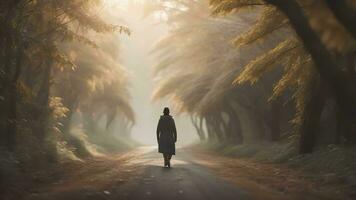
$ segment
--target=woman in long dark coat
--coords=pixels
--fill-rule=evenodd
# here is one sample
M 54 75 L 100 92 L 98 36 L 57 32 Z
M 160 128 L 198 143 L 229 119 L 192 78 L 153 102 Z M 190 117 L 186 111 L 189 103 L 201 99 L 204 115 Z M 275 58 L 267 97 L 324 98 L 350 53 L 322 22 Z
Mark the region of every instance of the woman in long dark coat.
M 177 140 L 177 133 L 175 123 L 173 118 L 169 113 L 169 108 L 165 107 L 162 115 L 159 120 L 156 133 L 157 133 L 157 137 L 158 145 L 159 145 L 158 152 L 163 154 L 164 160 L 164 166 L 166 166 L 170 167 L 170 162 L 172 155 L 175 155 L 175 143 Z

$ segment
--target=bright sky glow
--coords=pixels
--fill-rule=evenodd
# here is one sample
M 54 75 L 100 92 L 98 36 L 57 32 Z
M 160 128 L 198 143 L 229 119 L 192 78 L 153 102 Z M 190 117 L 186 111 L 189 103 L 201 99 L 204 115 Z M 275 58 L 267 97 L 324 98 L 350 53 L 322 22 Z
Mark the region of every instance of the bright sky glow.
M 155 86 L 152 77 L 151 69 L 157 62 L 155 57 L 150 53 L 154 45 L 163 37 L 168 33 L 168 26 L 164 22 L 167 17 L 165 12 L 155 12 L 148 16 L 144 16 L 144 7 L 143 3 L 154 0 L 104 0 L 105 11 L 110 12 L 109 21 L 115 24 L 122 24 L 129 27 L 132 33 L 129 37 L 123 36 L 119 36 L 119 42 L 122 50 L 120 56 L 122 59 L 122 63 L 131 74 L 130 83 L 131 81 L 130 92 L 132 99 L 132 106 L 136 114 L 136 123 L 132 130 L 131 137 L 143 144 L 156 145 L 156 128 L 159 117 L 162 113 L 163 107 L 167 106 L 172 108 L 174 103 L 167 101 L 163 101 L 155 103 L 151 102 L 151 96 Z M 179 136 L 179 145 L 184 145 L 195 141 L 198 138 L 188 116 L 178 116 L 174 109 L 170 109 L 175 119 Z M 116 18 L 121 19 L 121 21 L 115 21 Z M 171 8 L 172 6 L 167 6 Z

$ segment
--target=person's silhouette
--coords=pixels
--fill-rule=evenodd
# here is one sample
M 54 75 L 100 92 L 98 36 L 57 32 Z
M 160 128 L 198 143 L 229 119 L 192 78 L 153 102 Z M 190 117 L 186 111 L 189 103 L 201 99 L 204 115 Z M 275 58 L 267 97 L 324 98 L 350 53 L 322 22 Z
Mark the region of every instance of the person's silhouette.
M 170 169 L 170 162 L 172 155 L 175 155 L 175 144 L 177 140 L 177 133 L 175 123 L 173 117 L 169 114 L 170 112 L 168 107 L 165 107 L 163 111 L 163 115 L 161 115 L 158 124 L 156 134 L 157 132 L 158 152 L 163 154 L 164 160 L 164 166 L 168 166 Z

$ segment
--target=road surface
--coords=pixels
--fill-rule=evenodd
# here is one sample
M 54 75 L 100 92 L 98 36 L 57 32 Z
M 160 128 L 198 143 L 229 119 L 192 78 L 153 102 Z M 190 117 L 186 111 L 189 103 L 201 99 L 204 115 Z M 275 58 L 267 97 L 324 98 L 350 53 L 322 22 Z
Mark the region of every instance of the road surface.
M 194 158 L 184 151 L 178 149 L 178 155 L 172 158 L 172 168 L 166 168 L 162 167 L 163 161 L 162 155 L 157 153 L 157 149 L 152 147 L 143 147 L 113 159 L 112 162 L 104 161 L 93 161 L 88 163 L 68 174 L 63 179 L 44 187 L 34 191 L 25 199 L 68 200 L 72 199 L 79 200 L 83 199 L 94 200 L 106 199 L 131 200 L 195 200 L 244 200 L 249 199 L 247 193 L 241 189 L 217 177 L 204 167 L 194 162 Z
M 55 165 L 56 169 L 46 170 L 41 177 L 39 172 L 40 183 L 32 185 L 32 189 L 28 190 L 24 198 L 11 198 L 17 200 L 21 199 L 30 200 L 158 200 L 249 200 L 318 200 L 353 199 L 338 195 L 337 191 L 328 187 L 321 187 L 320 182 L 310 181 L 307 174 L 278 165 L 255 162 L 238 158 L 224 156 L 208 151 L 202 151 L 198 149 L 177 149 L 177 155 L 172 158 L 172 168 L 164 168 L 162 155 L 157 152 L 157 148 L 151 147 L 142 147 L 110 156 L 97 157 L 88 159 L 83 162 L 73 162 L 59 166 Z
M 141 178 L 134 180 L 126 191 L 125 186 L 120 189 L 124 192 L 118 192 L 124 194 L 122 199 L 135 200 L 142 200 L 146 199 L 159 200 L 211 200 L 243 200 L 248 199 L 247 194 L 242 190 L 216 177 L 203 167 L 195 163 L 193 158 L 183 151 L 178 151 L 178 155 L 173 158 L 172 163 L 172 168 L 166 168 L 162 167 L 163 161 L 162 156 L 154 149 L 149 151 L 140 158 L 139 164 L 143 164 L 145 168 Z

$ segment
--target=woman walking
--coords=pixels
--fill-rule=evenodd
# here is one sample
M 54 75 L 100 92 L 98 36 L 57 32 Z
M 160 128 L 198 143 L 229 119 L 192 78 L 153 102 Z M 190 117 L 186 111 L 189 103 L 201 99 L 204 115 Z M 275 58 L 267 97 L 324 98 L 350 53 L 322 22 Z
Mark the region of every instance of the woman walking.
M 156 134 L 157 132 L 157 139 L 159 147 L 158 148 L 158 152 L 163 154 L 164 162 L 164 167 L 168 166 L 170 169 L 170 162 L 172 155 L 175 155 L 175 143 L 177 140 L 177 133 L 175 123 L 173 117 L 169 114 L 170 112 L 168 107 L 165 107 L 163 111 L 163 115 L 161 115 L 158 124 Z

